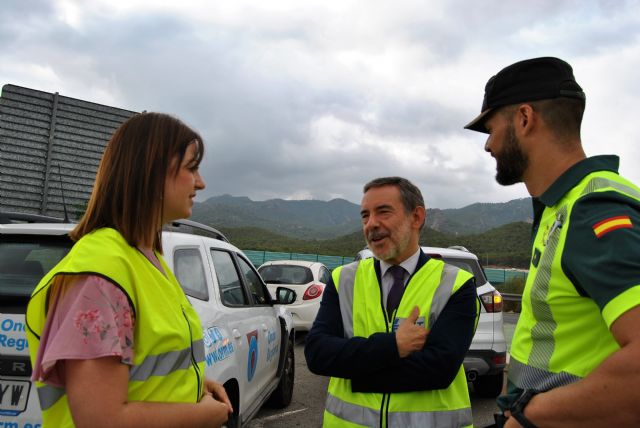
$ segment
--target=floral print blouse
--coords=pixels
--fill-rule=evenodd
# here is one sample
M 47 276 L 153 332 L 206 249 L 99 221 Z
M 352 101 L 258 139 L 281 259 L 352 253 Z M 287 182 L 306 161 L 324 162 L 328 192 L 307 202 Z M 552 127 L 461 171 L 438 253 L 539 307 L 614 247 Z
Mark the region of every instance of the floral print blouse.
M 135 322 L 130 304 L 124 292 L 112 283 L 100 276 L 84 275 L 73 278 L 70 284 L 64 284 L 65 291 L 52 300 L 42 336 L 32 379 L 41 381 L 53 386 L 64 387 L 65 371 L 64 361 L 68 359 L 93 359 L 108 356 L 119 356 L 122 363 L 131 365 L 133 361 L 133 335 Z

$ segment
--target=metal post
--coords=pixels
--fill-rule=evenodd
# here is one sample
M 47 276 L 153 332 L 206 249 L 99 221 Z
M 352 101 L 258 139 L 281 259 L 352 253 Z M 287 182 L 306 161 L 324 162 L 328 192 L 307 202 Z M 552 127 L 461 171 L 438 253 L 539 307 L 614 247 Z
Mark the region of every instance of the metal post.
M 42 214 L 46 214 L 48 199 L 49 178 L 50 174 L 52 160 L 51 160 L 54 142 L 55 140 L 55 132 L 56 124 L 59 93 L 55 92 L 54 94 L 52 111 L 50 124 L 48 144 L 45 168 L 44 173 L 44 180 L 43 193 L 40 212 Z

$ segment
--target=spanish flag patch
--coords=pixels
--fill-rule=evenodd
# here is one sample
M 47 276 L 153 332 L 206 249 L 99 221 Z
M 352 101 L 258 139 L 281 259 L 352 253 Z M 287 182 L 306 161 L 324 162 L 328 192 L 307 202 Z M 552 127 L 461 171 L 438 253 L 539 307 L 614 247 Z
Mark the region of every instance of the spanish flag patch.
M 607 233 L 617 229 L 626 228 L 632 228 L 633 226 L 631 220 L 629 216 L 615 216 L 617 217 L 612 217 L 599 222 L 592 227 L 597 238 L 601 237 Z

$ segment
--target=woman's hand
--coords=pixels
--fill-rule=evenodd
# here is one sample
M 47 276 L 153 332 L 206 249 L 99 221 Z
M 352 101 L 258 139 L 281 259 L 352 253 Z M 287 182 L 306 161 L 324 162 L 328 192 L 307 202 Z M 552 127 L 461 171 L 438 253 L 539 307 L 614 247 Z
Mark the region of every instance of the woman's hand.
M 215 427 L 219 427 L 228 421 L 230 415 L 229 406 L 225 403 L 216 399 L 209 393 L 205 393 L 198 404 L 204 411 L 205 413 L 209 415 L 208 419 L 209 423 L 208 426 Z
M 233 413 L 233 408 L 225 389 L 222 385 L 212 380 L 205 378 L 204 384 L 205 390 L 205 396 L 210 395 L 214 399 L 225 404 L 227 406 L 229 414 Z

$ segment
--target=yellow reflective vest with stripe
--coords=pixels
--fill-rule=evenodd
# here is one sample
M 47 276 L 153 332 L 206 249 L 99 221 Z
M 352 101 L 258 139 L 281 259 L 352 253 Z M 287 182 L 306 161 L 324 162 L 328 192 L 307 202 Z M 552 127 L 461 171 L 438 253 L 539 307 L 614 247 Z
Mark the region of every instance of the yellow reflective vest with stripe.
M 580 295 L 571 280 L 565 275 L 561 264 L 573 205 L 583 196 L 597 192 L 617 192 L 640 201 L 640 189 L 614 172 L 598 171 L 587 175 L 554 205 L 544 209 L 533 245 L 534 256 L 522 297 L 522 311 L 517 324 L 510 352 L 509 381 L 519 388 L 543 391 L 572 383 L 588 375 L 605 359 L 620 347 L 609 330 L 607 315 L 608 309 L 618 308 L 613 312 L 620 313 L 620 305 L 635 305 L 635 299 L 625 299 L 623 295 L 612 300 L 601 312 L 598 306 L 592 299 Z
M 102 276 L 117 286 L 127 295 L 135 315 L 134 340 L 134 361 L 129 370 L 128 401 L 182 402 L 197 403 L 203 392 L 204 368 L 204 349 L 202 327 L 198 316 L 162 257 L 158 256 L 166 277 L 137 249 L 129 245 L 117 231 L 105 227 L 87 234 L 76 243 L 67 255 L 45 276 L 34 290 L 26 312 L 27 335 L 32 365 L 35 364 L 40 339 L 45 323 L 49 286 L 62 276 L 88 274 Z M 64 388 L 57 388 L 36 381 L 45 427 L 74 427 Z
M 469 273 L 435 259 L 430 259 L 411 278 L 406 287 L 393 321 L 389 322 L 381 308 L 381 293 L 374 266 L 374 259 L 370 258 L 335 269 L 332 273 L 339 297 L 341 315 L 346 337 L 368 337 L 374 333 L 391 331 L 394 321 L 407 318 L 416 304 L 420 309 L 420 317 L 425 319 L 425 328 L 430 329 L 452 294 L 473 276 Z M 472 415 L 465 373 L 462 364 L 453 382 L 445 389 L 398 393 L 368 393 L 352 392 L 350 379 L 331 377 L 329 385 L 323 423 L 325 427 L 420 427 L 424 428 L 447 427 L 466 427 L 472 425 Z

